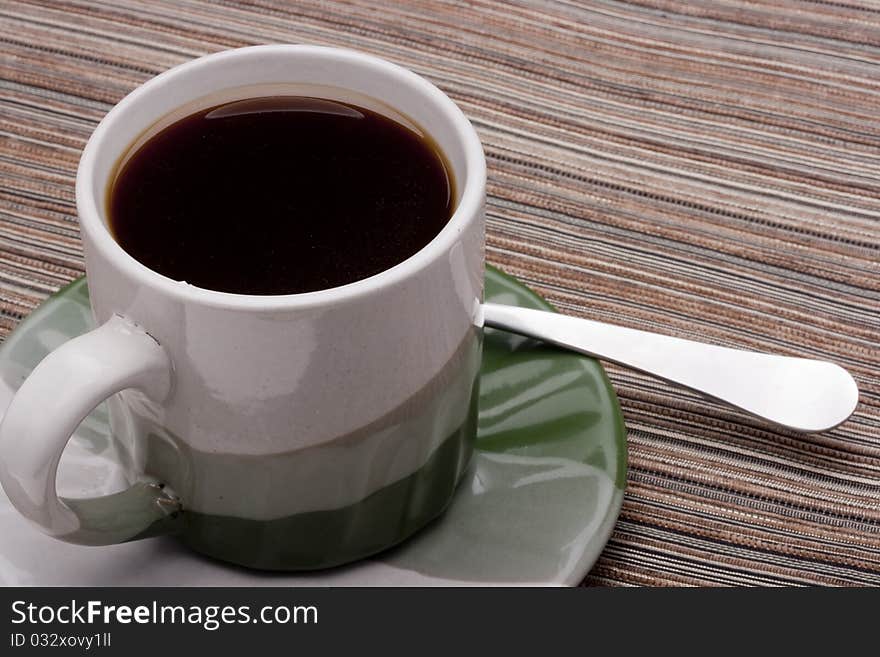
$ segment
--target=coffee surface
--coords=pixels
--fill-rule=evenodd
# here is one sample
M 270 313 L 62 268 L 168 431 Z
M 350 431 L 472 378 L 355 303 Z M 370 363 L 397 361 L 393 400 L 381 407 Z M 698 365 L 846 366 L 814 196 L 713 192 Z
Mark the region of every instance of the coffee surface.
M 280 96 L 236 101 L 197 112 L 157 132 L 124 161 L 108 194 L 109 225 L 116 240 L 129 254 L 157 273 L 204 288 L 233 293 L 266 295 L 300 293 L 335 287 L 366 278 L 400 263 L 428 244 L 448 222 L 454 207 L 454 185 L 445 160 L 429 138 L 381 114 L 352 104 L 308 97 Z

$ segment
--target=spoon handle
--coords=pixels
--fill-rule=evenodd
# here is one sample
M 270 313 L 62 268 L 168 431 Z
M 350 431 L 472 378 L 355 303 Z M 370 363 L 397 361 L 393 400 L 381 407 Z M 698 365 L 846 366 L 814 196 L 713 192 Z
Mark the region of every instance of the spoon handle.
M 829 362 L 760 353 L 728 348 L 542 311 L 489 303 L 483 305 L 484 325 L 530 337 L 637 370 L 686 387 L 783 426 L 806 432 L 824 431 L 840 424 L 852 414 L 858 402 L 859 391 L 851 375 L 838 365 Z

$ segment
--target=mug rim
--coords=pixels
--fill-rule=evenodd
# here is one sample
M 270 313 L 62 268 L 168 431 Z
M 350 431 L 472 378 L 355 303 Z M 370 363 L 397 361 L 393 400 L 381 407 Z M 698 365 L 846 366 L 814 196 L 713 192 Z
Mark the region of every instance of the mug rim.
M 128 94 L 105 115 L 89 138 L 79 162 L 76 180 L 76 201 L 79 221 L 84 238 L 109 262 L 141 284 L 186 302 L 227 309 L 258 310 L 298 309 L 342 302 L 365 296 L 399 283 L 425 268 L 449 250 L 471 222 L 478 220 L 482 208 L 486 178 L 485 156 L 477 133 L 460 108 L 440 89 L 423 77 L 403 67 L 376 56 L 349 49 L 324 46 L 277 44 L 230 49 L 206 55 L 180 64 L 153 77 Z M 111 133 L 115 123 L 125 110 L 160 88 L 167 79 L 223 59 L 256 56 L 265 53 L 280 55 L 317 55 L 342 63 L 356 63 L 378 68 L 415 90 L 440 109 L 452 125 L 463 146 L 466 175 L 461 183 L 461 198 L 443 229 L 423 248 L 399 263 L 372 276 L 336 287 L 301 293 L 278 295 L 261 295 L 230 293 L 199 287 L 167 277 L 139 262 L 119 245 L 102 219 L 93 189 L 96 163 L 100 148 Z

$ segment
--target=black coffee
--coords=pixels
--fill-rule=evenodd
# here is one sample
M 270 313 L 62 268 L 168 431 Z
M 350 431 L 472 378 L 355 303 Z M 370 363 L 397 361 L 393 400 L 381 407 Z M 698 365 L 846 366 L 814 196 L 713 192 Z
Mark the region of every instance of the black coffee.
M 361 280 L 398 264 L 428 244 L 447 223 L 453 211 L 454 185 L 448 165 L 430 138 L 376 112 L 347 103 L 307 97 L 281 96 L 244 100 L 213 107 L 179 120 L 150 138 L 123 164 L 108 194 L 110 229 L 120 245 L 144 265 L 170 278 L 213 290 L 251 294 L 290 294 L 329 288 Z

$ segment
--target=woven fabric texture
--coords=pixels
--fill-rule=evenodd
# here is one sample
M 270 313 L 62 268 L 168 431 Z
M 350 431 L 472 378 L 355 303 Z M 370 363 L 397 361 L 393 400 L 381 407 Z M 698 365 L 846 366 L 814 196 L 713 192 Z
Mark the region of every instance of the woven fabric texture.
M 880 52 L 880 7 L 875 3 L 720 0 L 611 2 L 487 1 L 226 2 L 106 0 L 0 1 L 0 339 L 53 291 L 84 272 L 74 201 L 75 170 L 81 149 L 104 112 L 138 84 L 172 65 L 221 49 L 263 43 L 307 43 L 351 47 L 390 59 L 427 76 L 457 101 L 481 134 L 489 164 L 487 259 L 540 291 L 565 313 L 717 344 L 837 361 L 852 372 L 863 391 L 856 416 L 832 432 L 808 436 L 780 431 L 732 409 L 636 373 L 609 365 L 629 430 L 630 465 L 627 494 L 617 529 L 585 585 L 880 585 Z

